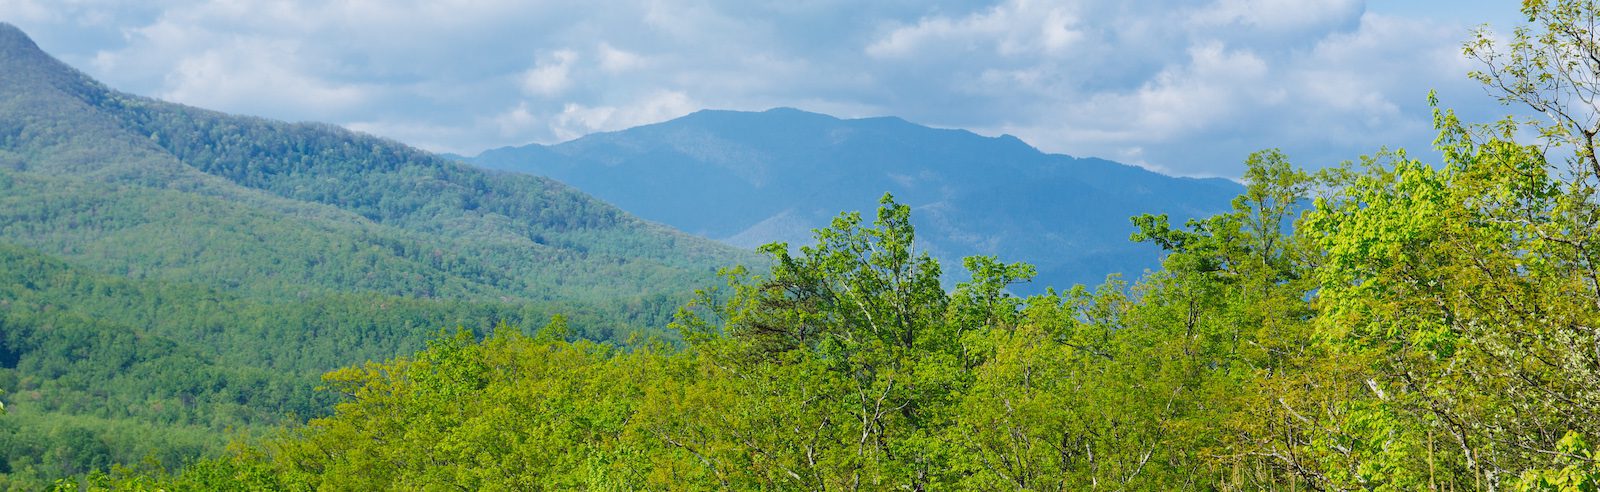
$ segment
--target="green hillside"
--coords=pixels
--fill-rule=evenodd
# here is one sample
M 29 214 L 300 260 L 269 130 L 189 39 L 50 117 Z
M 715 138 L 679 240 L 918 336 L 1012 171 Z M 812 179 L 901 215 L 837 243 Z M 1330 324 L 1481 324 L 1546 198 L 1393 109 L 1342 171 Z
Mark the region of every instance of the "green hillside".
M 560 311 L 582 325 L 615 324 L 615 314 L 584 311 L 582 306 L 424 299 L 367 293 L 333 294 L 296 302 L 279 302 L 208 286 L 128 278 L 90 272 L 28 249 L 0 243 L 0 386 L 10 414 L 0 424 L 0 470 L 14 486 L 103 468 L 113 463 L 140 463 L 148 455 L 169 466 L 219 451 L 231 432 L 247 435 L 330 411 L 331 395 L 314 391 L 322 373 L 353 362 L 382 359 L 420 349 L 445 326 L 507 326 L 520 329 L 539 327 Z M 98 452 L 82 452 L 87 442 Z M 609 333 L 588 333 L 604 339 Z
M 390 141 L 321 124 L 293 124 L 223 114 L 115 92 L 50 58 L 12 26 L 0 26 L 0 190 L 0 234 L 6 239 L 101 271 L 140 278 L 194 281 L 267 295 L 301 295 L 330 292 L 373 292 L 423 297 L 594 300 L 627 299 L 679 292 L 710 279 L 715 267 L 744 253 L 643 221 L 549 179 L 476 170 Z
M 529 331 L 562 314 L 578 336 L 607 342 L 661 336 L 669 316 L 694 289 L 714 282 L 716 268 L 754 255 L 646 222 L 549 179 L 477 170 L 391 141 L 321 124 L 294 124 L 224 114 L 116 92 L 46 55 L 18 29 L 0 25 L 0 381 L 8 415 L 0 424 L 0 489 L 38 487 L 55 478 L 150 460 L 168 466 L 219 452 L 231 434 L 250 435 L 329 411 L 334 398 L 314 390 L 322 373 L 343 366 L 415 352 L 444 327 L 501 325 Z

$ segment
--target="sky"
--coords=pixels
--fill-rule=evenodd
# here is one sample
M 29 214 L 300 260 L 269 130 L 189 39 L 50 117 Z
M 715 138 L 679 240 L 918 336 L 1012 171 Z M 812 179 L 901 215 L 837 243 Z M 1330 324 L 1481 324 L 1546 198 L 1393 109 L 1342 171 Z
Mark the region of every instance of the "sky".
M 1481 23 L 1503 33 L 1522 22 L 1514 0 L 1196 0 L 1192 1 L 702 0 L 0 0 L 0 22 L 14 23 L 54 56 L 119 90 L 207 108 L 292 121 L 323 121 L 435 151 L 471 155 L 495 147 L 561 141 L 675 118 L 701 109 L 763 110 L 782 106 L 846 117 L 897 116 L 929 126 L 968 129 L 984 135 L 1012 134 L 1047 152 L 1106 158 L 1176 175 L 1238 177 L 1250 151 L 1280 147 L 1300 166 L 1318 168 L 1399 146 L 1426 156 L 1433 136 L 1427 91 L 1470 120 L 1485 121 L 1511 112 L 1465 76 L 1475 66 L 1460 55 L 1460 46 Z

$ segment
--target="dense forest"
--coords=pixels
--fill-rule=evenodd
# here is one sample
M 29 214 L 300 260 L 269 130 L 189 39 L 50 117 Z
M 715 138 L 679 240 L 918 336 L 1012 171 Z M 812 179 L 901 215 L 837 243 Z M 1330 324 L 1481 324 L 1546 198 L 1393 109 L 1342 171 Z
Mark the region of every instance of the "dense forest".
M 198 456 L 218 454 L 229 438 L 259 433 L 294 420 L 325 414 L 337 398 L 314 390 L 321 374 L 354 360 L 380 360 L 421 348 L 444 327 L 501 325 L 536 329 L 558 313 L 578 326 L 628 323 L 620 315 L 579 305 L 423 299 L 375 294 L 330 295 L 296 302 L 277 302 L 203 286 L 134 280 L 90 272 L 28 249 L 0 244 L 0 390 L 11 411 L 0 424 L 0 486 L 36 484 L 121 463 L 155 462 L 174 467 Z M 573 335 L 605 341 L 613 334 L 573 330 Z
M 203 110 L 116 92 L 48 56 L 17 28 L 0 22 L 0 391 L 8 413 L 0 422 L 0 490 L 47 488 L 53 480 L 127 463 L 171 467 L 222 452 L 230 439 L 266 435 L 279 426 L 330 413 L 336 395 L 315 391 L 321 374 L 359 360 L 383 360 L 420 350 L 444 329 L 501 324 L 532 331 L 561 314 L 576 337 L 621 343 L 633 337 L 672 337 L 661 329 L 696 287 L 715 280 L 715 267 L 756 255 L 651 224 L 549 179 L 490 172 L 448 161 L 397 143 L 323 124 L 291 124 Z
M 1422 162 L 1404 151 L 1387 151 L 1312 173 L 1271 149 L 1246 159 L 1245 190 L 1225 213 L 1176 225 L 1163 214 L 1134 217 L 1132 238 L 1167 251 L 1161 270 L 1020 298 L 1010 288 L 1034 277 L 1034 267 L 979 255 L 961 262 L 971 278 L 949 290 L 940 282 L 947 266 L 918 250 L 909 207 L 885 195 L 875 215 L 842 214 L 805 246 L 767 245 L 759 268 L 726 267 L 720 287 L 699 290 L 665 325 L 670 336 L 596 337 L 550 311 L 501 312 L 499 304 L 411 297 L 402 292 L 345 292 L 321 302 L 266 302 L 242 289 L 88 271 L 24 246 L 0 246 L 0 302 L 6 305 L 0 375 L 7 402 L 43 401 L 0 418 L 8 475 L 40 480 L 39 469 L 76 476 L 55 482 L 58 489 L 196 490 L 865 489 L 953 490 L 1596 490 L 1600 483 L 1600 327 L 1600 124 L 1594 103 L 1600 96 L 1600 4 L 1580 0 L 1524 1 L 1532 26 L 1500 39 L 1484 30 L 1464 50 L 1483 67 L 1472 75 L 1505 100 L 1549 116 L 1541 121 L 1466 122 L 1434 102 L 1441 162 Z M 286 373 L 238 363 L 233 337 L 259 326 L 281 336 L 332 324 L 353 344 L 394 322 L 442 325 L 416 354 L 326 372 L 316 393 L 282 381 Z M 274 351 L 255 338 L 249 348 L 304 372 L 343 358 L 375 360 L 404 344 L 316 352 Z M 312 418 L 265 432 L 250 404 L 271 401 Z M 233 423 L 252 426 L 224 449 L 206 435 Z M 357 210 L 379 223 L 411 220 L 381 205 Z M 270 178 L 257 188 L 321 199 L 311 185 L 276 189 Z M 160 384 L 119 392 L 120 379 L 158 379 Z M 179 334 L 211 333 L 198 345 L 167 338 Z M 276 322 L 305 320 L 286 332 Z

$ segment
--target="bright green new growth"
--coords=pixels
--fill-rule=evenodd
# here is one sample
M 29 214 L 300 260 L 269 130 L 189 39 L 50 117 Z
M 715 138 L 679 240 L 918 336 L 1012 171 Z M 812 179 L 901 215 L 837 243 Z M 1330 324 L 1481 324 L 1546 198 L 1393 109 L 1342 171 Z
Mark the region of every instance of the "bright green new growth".
M 1163 267 L 1131 284 L 1114 277 L 1101 286 L 1019 298 L 1006 289 L 1033 276 L 1031 266 L 978 256 L 963 262 L 973 279 L 947 292 L 938 283 L 942 265 L 915 250 L 909 208 L 886 196 L 870 225 L 856 212 L 842 215 L 798 251 L 780 243 L 762 248 L 775 267 L 761 275 L 740 267 L 725 270 L 726 287 L 701 291 L 672 321 L 683 344 L 637 339 L 623 346 L 576 339 L 559 316 L 532 335 L 501 325 L 482 339 L 467 331 L 446 332 L 413 357 L 337 370 L 324 376 L 325 388 L 341 398 L 333 414 L 172 473 L 156 469 L 90 475 L 90 488 L 417 490 L 451 489 L 1246 490 L 1598 490 L 1600 455 L 1590 443 L 1600 432 L 1600 179 L 1594 106 L 1600 51 L 1593 39 L 1600 9 L 1593 1 L 1524 2 L 1524 10 L 1544 31 L 1519 31 L 1504 52 L 1484 33 L 1466 49 L 1489 67 L 1477 78 L 1550 117 L 1534 146 L 1514 140 L 1523 124 L 1465 125 L 1446 109 L 1434 112 L 1444 161 L 1431 166 L 1396 150 L 1314 174 L 1295 169 L 1279 151 L 1261 151 L 1246 159 L 1248 187 L 1228 213 L 1174 227 L 1165 216 L 1136 216 L 1134 238 L 1168 251 Z
M 590 488 L 612 490 L 707 488 L 764 489 L 1091 489 L 1430 488 L 1517 487 L 1533 490 L 1588 490 L 1595 482 L 1593 453 L 1582 438 L 1596 432 L 1591 402 L 1595 336 L 1578 320 L 1595 318 L 1594 296 L 1560 248 L 1525 229 L 1544 227 L 1561 188 L 1536 176 L 1527 147 L 1466 142 L 1454 156 L 1476 156 L 1435 170 L 1398 155 L 1312 176 L 1295 169 L 1275 150 L 1247 159 L 1251 182 L 1230 212 L 1174 230 L 1162 217 L 1139 217 L 1137 237 L 1169 250 L 1165 268 L 1132 285 L 1113 279 L 1093 293 L 1083 288 L 1020 299 L 1005 286 L 1030 278 L 1030 267 L 978 256 L 965 261 L 973 279 L 948 292 L 938 286 L 939 264 L 914 250 L 908 208 L 886 196 L 873 224 L 846 213 L 796 252 L 781 244 L 763 248 L 776 266 L 766 275 L 731 268 L 726 288 L 703 291 L 673 322 L 686 346 L 641 341 L 625 348 L 570 340 L 559 317 L 532 337 L 501 327 L 481 341 L 465 330 L 437 339 L 415 357 L 335 371 L 323 379 L 343 399 L 332 416 L 217 460 L 203 461 L 174 476 L 95 476 L 90 483 L 121 487 L 144 485 L 206 489 L 240 482 L 270 489 Z M 1314 191 L 1316 205 L 1292 231 L 1287 227 Z

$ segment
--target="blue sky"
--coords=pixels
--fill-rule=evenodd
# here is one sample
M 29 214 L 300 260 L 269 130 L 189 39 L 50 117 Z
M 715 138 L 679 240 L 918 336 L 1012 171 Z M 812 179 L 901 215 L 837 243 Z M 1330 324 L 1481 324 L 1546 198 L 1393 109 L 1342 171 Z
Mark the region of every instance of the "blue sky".
M 0 19 L 25 29 L 45 50 L 120 90 L 220 110 L 288 120 L 331 122 L 437 151 L 471 154 L 497 146 L 558 142 L 590 133 L 661 121 L 704 108 L 754 110 L 787 106 L 848 117 L 894 115 L 931 126 L 965 128 L 984 134 L 1011 133 L 1046 151 L 1107 158 L 1180 175 L 1237 177 L 1249 151 L 1281 147 L 1301 166 L 1323 167 L 1386 147 L 1426 148 L 1432 137 L 1426 91 L 1438 90 L 1443 104 L 1481 121 L 1508 112 L 1464 76 L 1471 67 L 1458 50 L 1472 26 L 1487 22 L 1503 31 L 1520 21 L 1515 0 L 1453 2 L 1328 0 L 1078 1 L 630 0 L 607 1 L 380 0 L 0 0 Z

